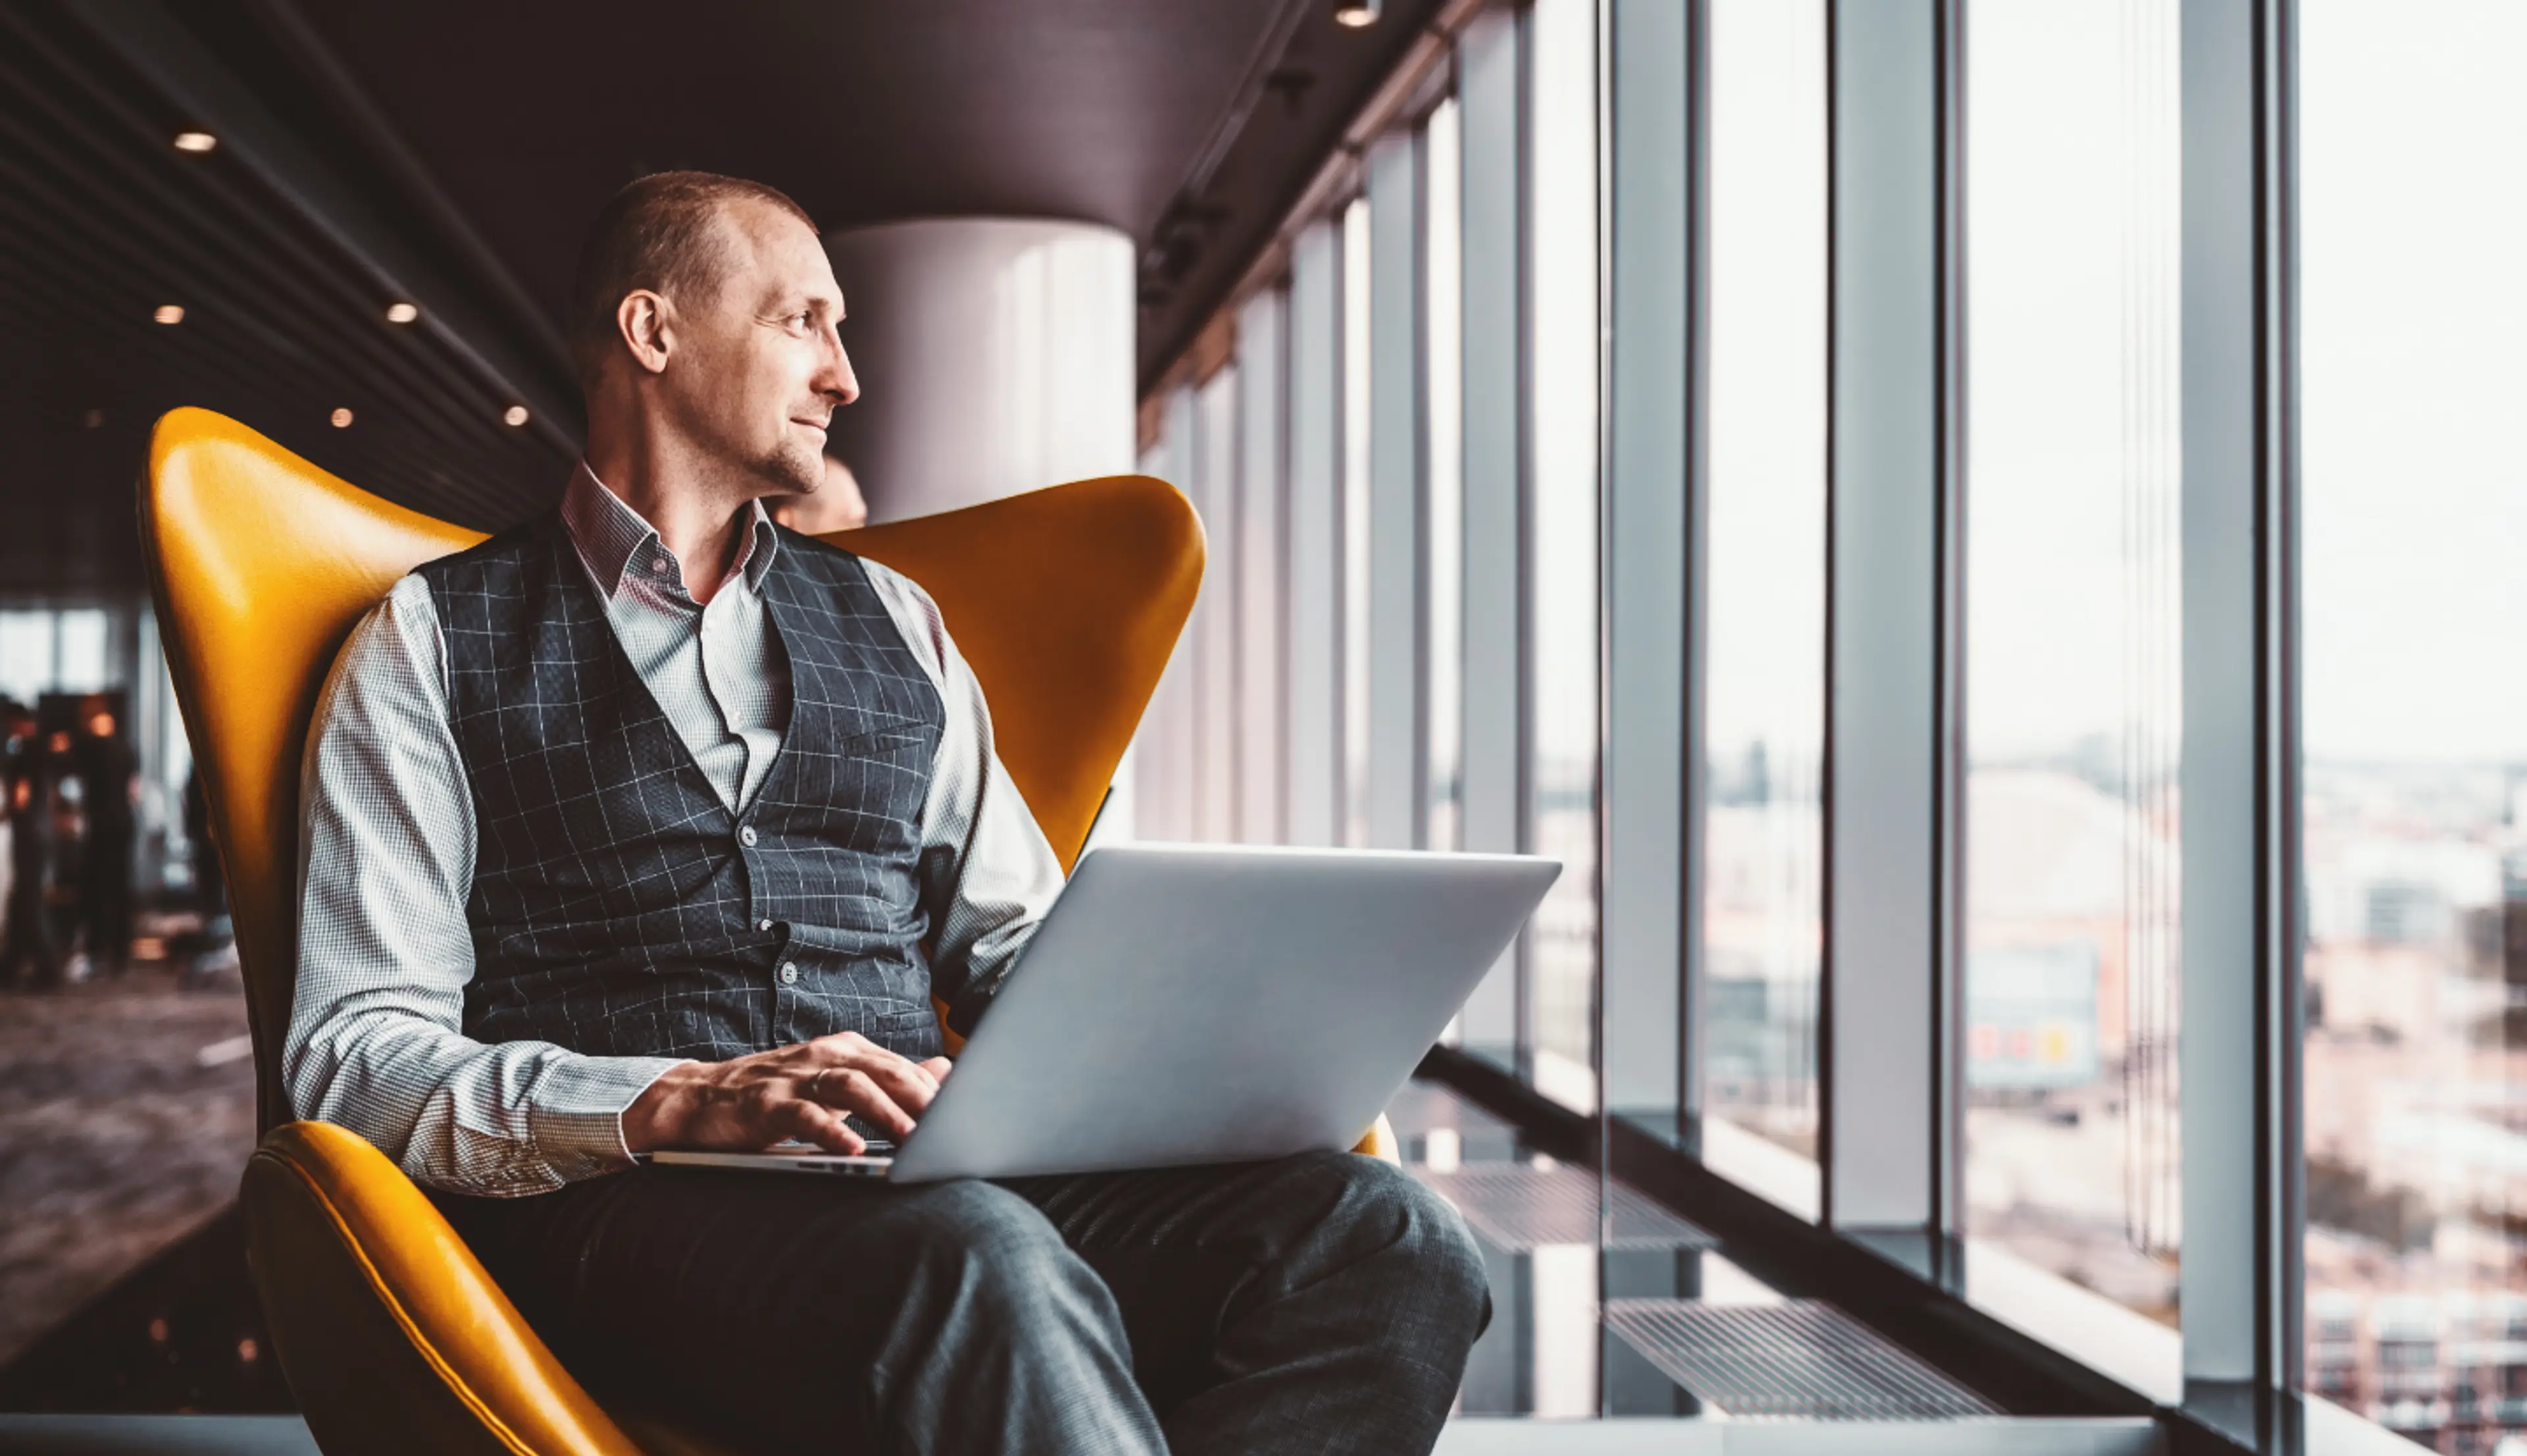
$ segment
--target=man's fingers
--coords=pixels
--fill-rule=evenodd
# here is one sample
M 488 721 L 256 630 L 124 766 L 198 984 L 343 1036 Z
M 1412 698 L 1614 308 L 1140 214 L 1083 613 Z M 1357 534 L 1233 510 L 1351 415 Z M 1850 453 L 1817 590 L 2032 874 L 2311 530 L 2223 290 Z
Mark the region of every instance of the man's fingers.
M 859 1068 L 828 1068 L 805 1079 L 800 1088 L 802 1098 L 832 1108 L 843 1108 L 900 1136 L 908 1135 L 914 1126 L 912 1117 L 903 1110 L 874 1076 Z
M 935 1081 L 943 1083 L 953 1067 L 952 1059 L 940 1055 L 917 1064 L 922 1070 L 929 1073 Z
M 892 1063 L 864 1064 L 858 1069 L 870 1077 L 882 1091 L 908 1113 L 917 1114 L 927 1109 L 938 1090 L 938 1082 L 917 1064 L 900 1059 Z
M 853 1156 L 866 1152 L 866 1141 L 850 1129 L 838 1113 L 814 1101 L 796 1099 L 782 1104 L 777 1120 L 787 1125 L 779 1130 L 780 1135 L 812 1143 L 830 1152 Z

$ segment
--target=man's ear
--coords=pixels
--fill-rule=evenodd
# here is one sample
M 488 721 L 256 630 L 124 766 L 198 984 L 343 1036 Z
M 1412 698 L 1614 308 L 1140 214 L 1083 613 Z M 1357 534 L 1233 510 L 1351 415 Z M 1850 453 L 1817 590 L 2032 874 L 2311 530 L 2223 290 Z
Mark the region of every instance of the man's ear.
M 663 296 L 651 290 L 642 289 L 629 292 L 617 306 L 617 329 L 638 368 L 651 375 L 662 373 L 673 346 L 671 306 Z

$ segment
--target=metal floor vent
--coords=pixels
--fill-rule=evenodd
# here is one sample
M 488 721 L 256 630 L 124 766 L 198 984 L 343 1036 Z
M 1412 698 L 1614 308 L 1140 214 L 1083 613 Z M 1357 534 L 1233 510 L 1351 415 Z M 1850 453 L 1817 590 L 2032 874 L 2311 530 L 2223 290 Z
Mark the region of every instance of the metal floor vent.
M 1474 1230 L 1487 1241 L 1510 1253 L 1524 1253 L 1543 1245 L 1599 1245 L 1611 1249 L 1709 1249 L 1719 1244 L 1712 1235 L 1621 1183 L 1611 1183 L 1611 1231 L 1601 1238 L 1598 1179 L 1593 1171 L 1568 1165 L 1542 1169 L 1520 1164 L 1471 1164 L 1444 1173 L 1418 1166 L 1412 1172 L 1454 1203 Z
M 1638 1353 L 1698 1398 L 1733 1416 L 1847 1420 L 1934 1420 L 1999 1415 L 1999 1409 L 1828 1304 L 1804 1300 L 1758 1306 L 1717 1306 L 1676 1299 L 1617 1299 L 1606 1305 L 1605 1323 Z

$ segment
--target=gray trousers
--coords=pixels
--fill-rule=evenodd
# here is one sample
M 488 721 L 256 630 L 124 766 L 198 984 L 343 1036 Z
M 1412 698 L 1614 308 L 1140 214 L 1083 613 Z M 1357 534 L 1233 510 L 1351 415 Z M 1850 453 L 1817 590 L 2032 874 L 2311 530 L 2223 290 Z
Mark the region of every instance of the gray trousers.
M 578 1378 L 772 1448 L 803 1451 L 1224 1453 L 1428 1452 L 1452 1404 L 1470 1345 L 1490 1318 L 1483 1262 L 1459 1217 L 1444 1201 L 1390 1165 L 1352 1153 L 1321 1153 L 1252 1165 L 903 1186 L 851 1179 L 647 1168 L 523 1200 L 438 1199 L 497 1279 Z

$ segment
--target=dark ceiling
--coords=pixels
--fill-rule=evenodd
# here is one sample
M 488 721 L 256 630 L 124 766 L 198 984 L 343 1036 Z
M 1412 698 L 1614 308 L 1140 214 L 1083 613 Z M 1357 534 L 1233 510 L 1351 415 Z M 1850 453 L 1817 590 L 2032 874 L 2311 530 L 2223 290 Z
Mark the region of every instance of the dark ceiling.
M 692 166 L 754 176 L 788 189 L 830 229 L 915 216 L 997 215 L 1085 219 L 1123 228 L 1142 250 L 1140 351 L 1145 379 L 1183 349 L 1438 2 L 1387 0 L 1381 24 L 1357 32 L 1333 25 L 1327 0 L 925 0 L 724 4 L 379 0 L 299 7 L 273 0 L 0 0 L 0 593 L 129 581 L 129 492 L 150 419 L 179 402 L 219 407 L 382 494 L 481 527 L 515 518 L 546 499 L 576 444 L 576 403 L 552 321 L 583 225 L 614 187 L 646 170 Z M 180 155 L 167 139 L 196 125 L 223 136 L 210 156 Z M 422 302 L 418 325 L 390 326 L 381 312 L 396 296 Z M 180 326 L 149 322 L 160 301 L 188 306 Z M 528 427 L 498 423 L 510 403 L 534 405 Z M 354 410 L 349 429 L 325 423 L 337 405 Z

